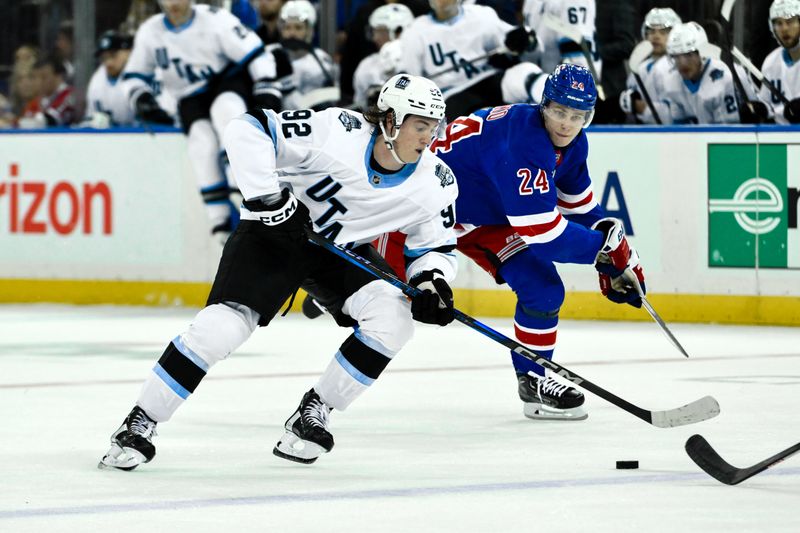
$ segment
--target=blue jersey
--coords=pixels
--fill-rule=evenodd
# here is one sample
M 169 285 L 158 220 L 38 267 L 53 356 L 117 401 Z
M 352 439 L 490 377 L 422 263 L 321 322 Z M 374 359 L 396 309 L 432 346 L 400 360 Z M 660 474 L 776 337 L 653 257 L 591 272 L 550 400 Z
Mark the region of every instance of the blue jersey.
M 535 253 L 550 260 L 563 263 L 593 263 L 604 239 L 602 233 L 588 228 L 606 215 L 593 196 L 587 165 L 588 144 L 586 135 L 582 130 L 569 146 L 559 149 L 554 146 L 543 123 L 539 106 L 517 104 L 479 110 L 467 117 L 461 117 L 448 125 L 446 138 L 434 141 L 431 149 L 448 164 L 455 174 L 459 189 L 456 205 L 456 221 L 463 225 L 511 225 Z

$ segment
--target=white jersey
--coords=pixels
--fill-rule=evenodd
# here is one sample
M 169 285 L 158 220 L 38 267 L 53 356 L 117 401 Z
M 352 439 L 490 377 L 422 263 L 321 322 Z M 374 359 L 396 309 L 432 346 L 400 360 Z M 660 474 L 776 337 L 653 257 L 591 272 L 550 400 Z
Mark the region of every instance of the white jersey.
M 381 142 L 379 130 L 368 123 L 361 114 L 339 108 L 329 108 L 323 111 L 297 110 L 278 113 L 268 110 L 257 111 L 258 119 L 248 113 L 230 121 L 224 133 L 224 143 L 236 181 L 246 200 L 277 193 L 283 188 L 291 188 L 296 197 L 308 207 L 315 230 L 341 244 L 360 244 L 370 242 L 384 233 L 398 231 L 407 234 L 405 256 L 418 258 L 408 266 L 408 278 L 422 271 L 438 268 L 448 280 L 456 273 L 454 219 L 454 204 L 458 191 L 453 173 L 444 162 L 428 150 L 424 150 L 418 163 L 406 164 L 398 173 L 384 174 L 373 168 L 370 161 L 374 143 Z M 259 220 L 258 215 L 242 207 L 241 218 L 247 220 Z
M 354 103 L 362 109 L 366 109 L 368 98 L 371 92 L 379 90 L 390 76 L 387 76 L 386 67 L 380 57 L 380 53 L 376 52 L 366 57 L 360 61 L 353 75 L 354 99 Z
M 284 108 L 290 108 L 297 107 L 301 103 L 299 97 L 319 88 L 334 86 L 338 86 L 338 72 L 330 55 L 322 49 L 315 48 L 313 53 L 317 56 L 317 60 L 310 52 L 296 58 L 291 59 L 292 70 L 291 81 L 293 92 L 289 94 L 284 102 Z
M 459 9 L 459 14 L 447 21 L 441 23 L 431 14 L 418 17 L 401 34 L 403 57 L 399 71 L 431 78 L 441 89 L 443 93 L 460 91 L 493 74 L 497 71 L 487 63 L 486 54 L 503 46 L 506 35 L 513 27 L 500 19 L 491 7 L 476 5 L 461 5 Z M 447 69 L 451 70 L 439 76 L 435 74 Z
M 764 76 L 789 100 L 800 98 L 800 61 L 792 62 L 791 58 L 783 47 L 779 47 L 771 52 L 765 59 L 761 70 Z M 761 100 L 771 106 L 774 111 L 776 123 L 783 124 L 789 123 L 784 116 L 784 105 L 781 100 L 775 97 L 764 84 L 759 94 Z
M 740 123 L 740 117 L 733 77 L 727 65 L 719 59 L 710 58 L 705 60 L 701 76 L 697 82 L 685 81 L 676 69 L 671 70 L 665 78 L 663 100 L 669 110 L 668 118 L 662 117 L 665 123 L 690 124 L 711 124 Z M 738 75 L 744 86 L 748 100 L 755 100 L 755 91 L 745 72 L 736 64 Z
M 577 64 L 588 68 L 588 63 L 578 45 L 544 24 L 544 15 L 549 15 L 559 20 L 564 24 L 578 28 L 589 46 L 597 74 L 601 77 L 602 65 L 596 43 L 596 30 L 595 26 L 596 10 L 595 0 L 525 0 L 522 13 L 525 25 L 533 29 L 536 33 L 538 41 L 537 49 L 525 58 L 538 64 L 545 72 L 552 72 L 559 63 Z
M 100 65 L 93 75 L 88 86 L 86 98 L 86 119 L 91 121 L 94 114 L 101 113 L 107 115 L 110 121 L 110 125 L 117 126 L 131 125 L 134 121 L 134 113 L 130 101 L 121 81 L 121 77 L 110 78 L 104 65 Z
M 274 78 L 276 74 L 275 61 L 271 54 L 264 54 L 264 47 L 259 37 L 240 23 L 239 19 L 226 10 L 204 5 L 195 5 L 189 22 L 175 28 L 163 14 L 154 15 L 142 24 L 136 33 L 134 46 L 123 76 L 129 95 L 135 99 L 141 90 L 149 90 L 148 85 L 159 70 L 162 89 L 177 100 L 207 90 L 209 82 L 217 77 L 235 73 L 246 65 L 253 79 Z
M 670 59 L 666 54 L 656 58 L 650 57 L 638 66 L 637 72 L 663 124 L 669 122 L 669 108 L 663 99 L 665 79 L 669 76 L 674 67 Z M 637 119 L 646 124 L 655 124 L 656 122 L 650 107 L 646 105 L 644 113 L 636 113 Z M 644 101 L 644 96 L 632 72 L 626 82 L 627 88 L 641 93 Z

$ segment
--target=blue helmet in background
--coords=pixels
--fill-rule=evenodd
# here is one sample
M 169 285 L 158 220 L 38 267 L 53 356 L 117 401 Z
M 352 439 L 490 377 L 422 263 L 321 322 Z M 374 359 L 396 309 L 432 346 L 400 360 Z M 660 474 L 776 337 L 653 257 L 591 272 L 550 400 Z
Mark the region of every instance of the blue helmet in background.
M 559 64 L 548 77 L 545 83 L 543 94 L 542 105 L 544 106 L 550 101 L 572 108 L 584 111 L 593 111 L 597 98 L 597 89 L 593 78 L 589 70 L 582 66 L 571 64 Z

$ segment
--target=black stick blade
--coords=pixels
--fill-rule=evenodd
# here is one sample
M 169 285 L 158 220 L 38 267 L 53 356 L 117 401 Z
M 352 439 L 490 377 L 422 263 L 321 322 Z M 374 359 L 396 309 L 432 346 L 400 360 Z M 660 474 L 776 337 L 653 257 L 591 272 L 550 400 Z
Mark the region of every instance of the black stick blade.
M 735 485 L 773 466 L 794 454 L 800 452 L 800 443 L 786 449 L 767 459 L 748 468 L 738 468 L 731 465 L 722 458 L 701 435 L 695 434 L 688 439 L 685 445 L 686 452 L 689 456 L 702 470 L 722 483 L 729 485 Z
M 744 480 L 738 479 L 737 472 L 739 470 L 728 463 L 714 450 L 705 438 L 698 434 L 695 434 L 690 437 L 685 444 L 685 449 L 690 458 L 704 471 L 712 477 L 725 484 L 730 485 L 734 485 Z

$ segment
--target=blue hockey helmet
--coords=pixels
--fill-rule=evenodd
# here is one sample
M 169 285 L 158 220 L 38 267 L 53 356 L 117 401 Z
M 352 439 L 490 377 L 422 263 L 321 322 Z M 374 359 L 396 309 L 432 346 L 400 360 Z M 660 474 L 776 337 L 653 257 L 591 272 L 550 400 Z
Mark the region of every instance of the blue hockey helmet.
M 593 78 L 589 70 L 584 67 L 573 64 L 559 64 L 548 77 L 545 83 L 543 94 L 542 105 L 544 106 L 550 101 L 572 108 L 584 111 L 593 111 L 597 98 L 597 89 Z

